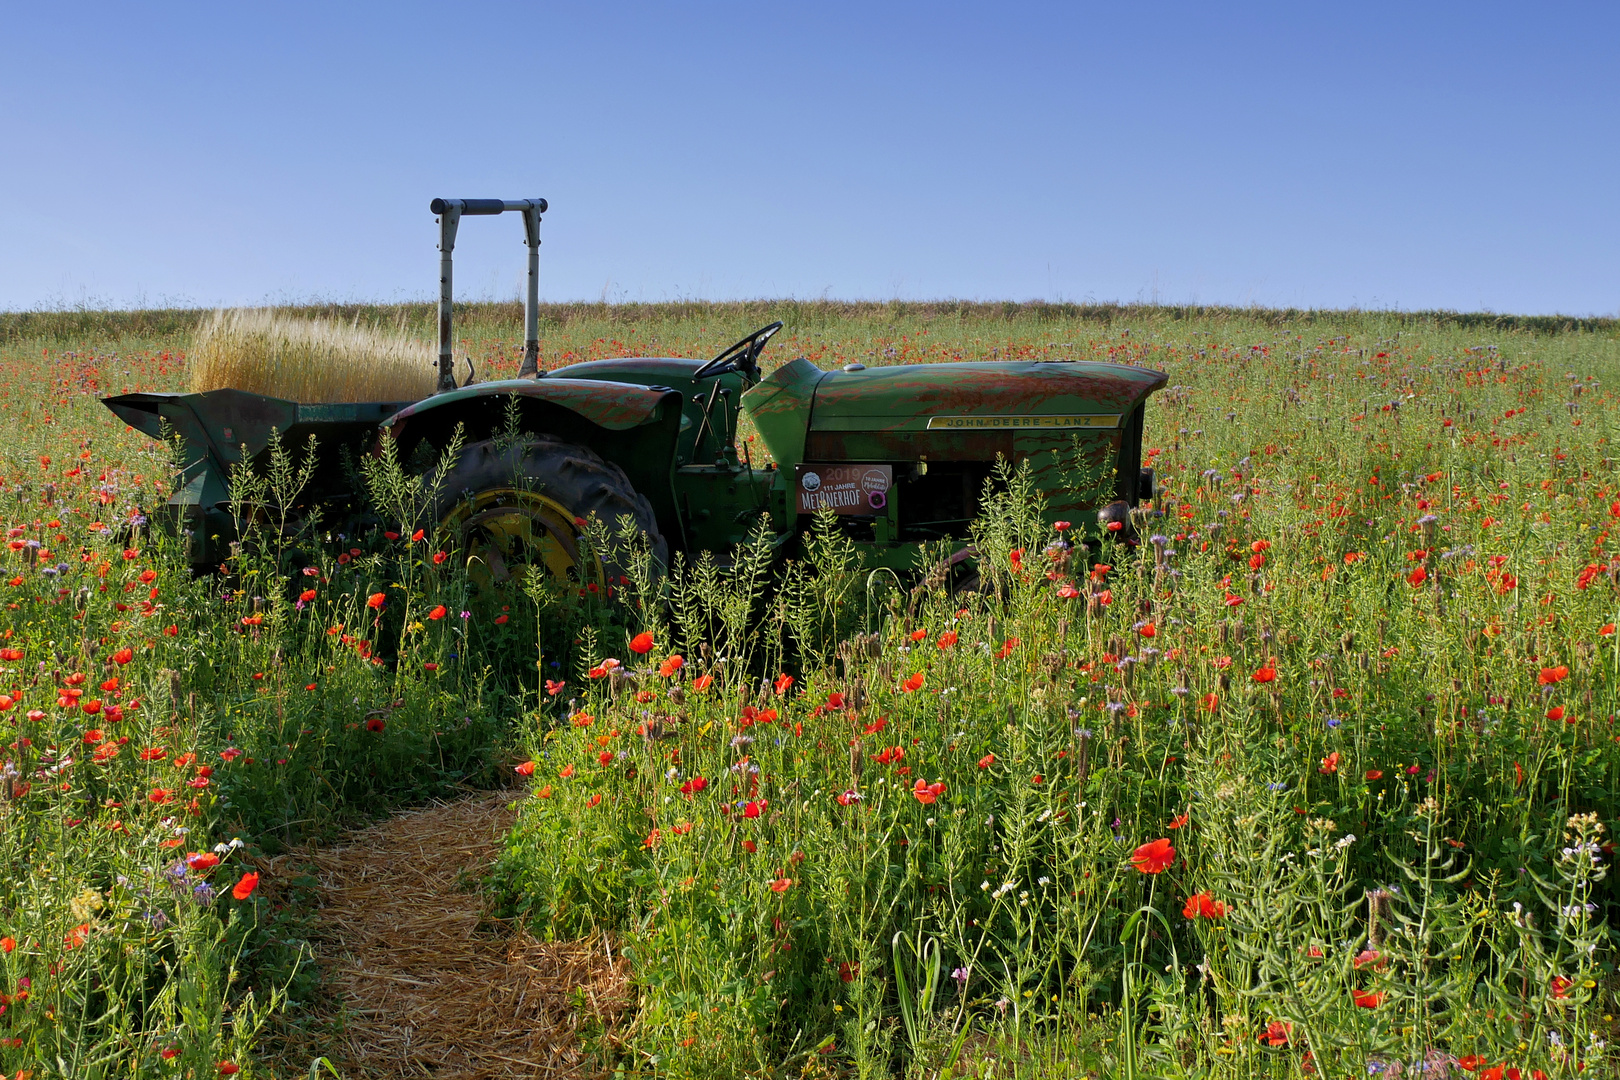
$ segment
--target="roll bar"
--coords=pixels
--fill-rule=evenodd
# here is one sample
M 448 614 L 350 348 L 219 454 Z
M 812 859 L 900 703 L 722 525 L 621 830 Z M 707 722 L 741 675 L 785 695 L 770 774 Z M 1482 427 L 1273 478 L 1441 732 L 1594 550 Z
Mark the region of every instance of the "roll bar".
M 439 351 L 437 393 L 455 389 L 453 366 L 452 295 L 452 253 L 461 216 L 496 215 L 509 210 L 522 213 L 529 254 L 525 306 L 525 338 L 524 357 L 518 373 L 519 377 L 536 376 L 538 361 L 538 276 L 541 215 L 549 208 L 545 198 L 514 200 L 486 199 L 452 199 L 434 198 L 430 204 L 430 211 L 437 216 L 440 227 L 440 293 L 438 319 Z

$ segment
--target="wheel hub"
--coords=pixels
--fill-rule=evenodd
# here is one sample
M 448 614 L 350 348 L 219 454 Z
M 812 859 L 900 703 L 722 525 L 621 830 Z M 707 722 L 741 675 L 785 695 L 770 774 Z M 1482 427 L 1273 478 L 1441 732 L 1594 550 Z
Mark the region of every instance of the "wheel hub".
M 560 585 L 601 584 L 603 572 L 599 559 L 582 559 L 576 516 L 568 508 L 540 493 L 512 488 L 482 490 L 457 504 L 440 524 L 444 531 L 457 539 L 468 562 L 469 576 L 477 586 L 502 587 L 514 582 L 521 586 L 529 573 L 538 573 Z

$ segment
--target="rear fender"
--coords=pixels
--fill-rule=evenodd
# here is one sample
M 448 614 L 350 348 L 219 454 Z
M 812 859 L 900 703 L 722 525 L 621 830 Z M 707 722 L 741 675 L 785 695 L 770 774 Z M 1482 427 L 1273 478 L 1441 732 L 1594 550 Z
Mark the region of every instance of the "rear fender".
M 479 384 L 439 394 L 403 408 L 381 423 L 381 431 L 396 439 L 401 460 L 409 460 L 425 441 L 437 455 L 447 447 L 459 425 L 467 443 L 493 438 L 506 427 L 509 402 L 516 400 L 522 431 L 550 435 L 586 446 L 623 469 L 637 490 L 650 500 L 662 531 L 673 542 L 686 536 L 676 513 L 673 486 L 676 444 L 681 424 L 682 394 L 670 389 L 599 380 L 550 378 L 538 380 L 508 380 Z

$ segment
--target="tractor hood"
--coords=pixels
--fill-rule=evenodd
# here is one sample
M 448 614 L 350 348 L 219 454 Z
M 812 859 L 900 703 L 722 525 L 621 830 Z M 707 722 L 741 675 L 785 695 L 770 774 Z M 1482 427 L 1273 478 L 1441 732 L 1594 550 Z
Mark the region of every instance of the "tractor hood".
M 775 459 L 785 467 L 811 461 L 991 461 L 999 454 L 1014 458 L 1058 446 L 1070 446 L 1076 434 L 1118 446 L 1144 398 L 1167 382 L 1168 375 L 1151 369 L 1095 362 L 980 362 L 893 366 L 826 372 L 802 357 L 780 367 L 743 398 Z
M 1102 363 L 1017 361 L 890 366 L 827 373 L 816 385 L 809 425 L 811 431 L 971 431 L 1080 428 L 1118 428 L 1145 396 L 1164 385 L 1169 376 L 1151 369 Z

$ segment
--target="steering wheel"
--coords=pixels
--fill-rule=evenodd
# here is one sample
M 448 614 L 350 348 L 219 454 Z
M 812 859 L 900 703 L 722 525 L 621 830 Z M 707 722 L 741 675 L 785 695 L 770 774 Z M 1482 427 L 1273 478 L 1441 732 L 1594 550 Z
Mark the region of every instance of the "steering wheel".
M 695 380 L 717 375 L 730 370 L 741 370 L 747 373 L 757 375 L 758 371 L 757 360 L 770 338 L 783 328 L 782 321 L 775 321 L 747 335 L 693 372 L 691 377 Z

